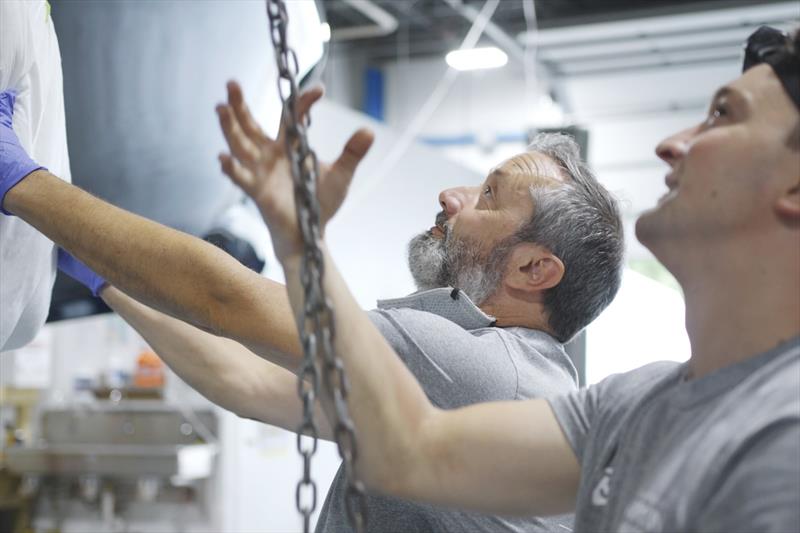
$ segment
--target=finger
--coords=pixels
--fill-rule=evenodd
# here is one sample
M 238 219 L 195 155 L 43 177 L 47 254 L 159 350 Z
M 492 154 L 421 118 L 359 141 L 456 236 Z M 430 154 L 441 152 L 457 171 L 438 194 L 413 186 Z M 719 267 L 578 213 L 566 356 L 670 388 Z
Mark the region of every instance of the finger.
M 328 174 L 329 178 L 334 180 L 337 187 L 348 187 L 352 179 L 354 173 L 358 165 L 369 150 L 374 140 L 374 135 L 372 131 L 366 128 L 362 128 L 355 132 L 350 138 L 346 144 L 341 155 L 331 166 Z
M 253 174 L 247 169 L 240 164 L 232 157 L 228 154 L 221 154 L 218 156 L 222 171 L 230 178 L 232 182 L 241 188 L 249 195 L 256 183 Z
M 296 102 L 296 110 L 298 118 L 298 121 L 303 122 L 313 104 L 317 102 L 324 94 L 324 90 L 322 86 L 315 86 L 308 90 L 301 93 Z M 287 117 L 286 111 L 285 107 L 281 117 L 281 124 L 278 137 L 278 142 L 281 143 L 284 141 Z
M 227 143 L 233 156 L 240 160 L 246 166 L 254 166 L 258 160 L 258 150 L 254 143 L 245 135 L 230 106 L 220 104 L 217 108 L 220 124 Z
M 234 81 L 229 81 L 227 85 L 228 93 L 228 103 L 233 110 L 234 114 L 244 133 L 252 140 L 257 143 L 263 141 L 265 135 L 260 127 L 253 117 L 244 99 L 242 90 L 238 83 Z
M 298 116 L 301 121 L 304 120 L 310 109 L 324 94 L 324 88 L 321 86 L 315 86 L 300 94 L 297 104 L 297 110 Z

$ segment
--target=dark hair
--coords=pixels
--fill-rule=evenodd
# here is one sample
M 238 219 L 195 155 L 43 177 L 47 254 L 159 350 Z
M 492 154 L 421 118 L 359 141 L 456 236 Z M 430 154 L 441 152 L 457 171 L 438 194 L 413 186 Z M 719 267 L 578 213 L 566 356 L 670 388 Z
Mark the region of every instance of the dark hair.
M 528 151 L 540 153 L 552 159 L 562 170 L 568 179 L 561 187 L 531 186 L 531 193 L 534 198 L 534 215 L 511 237 L 516 242 L 533 242 L 546 247 L 565 264 L 565 273 L 560 283 L 545 292 L 544 303 L 552 333 L 560 342 L 567 342 L 599 315 L 614 298 L 620 286 L 624 249 L 623 227 L 616 199 L 598 182 L 594 174 L 581 159 L 578 146 L 572 137 L 562 134 L 538 134 L 528 147 Z

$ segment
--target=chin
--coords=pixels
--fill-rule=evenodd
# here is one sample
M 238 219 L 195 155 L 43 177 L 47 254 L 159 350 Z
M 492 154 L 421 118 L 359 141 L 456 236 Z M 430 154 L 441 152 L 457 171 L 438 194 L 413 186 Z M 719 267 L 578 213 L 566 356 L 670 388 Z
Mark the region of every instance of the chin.
M 635 233 L 638 241 L 653 254 L 653 256 L 675 275 L 675 271 L 671 267 L 674 258 L 681 255 L 681 253 L 675 254 L 685 249 L 685 243 L 683 238 L 686 228 L 677 224 L 675 216 L 667 216 L 661 208 L 657 207 L 642 214 L 637 220 L 635 226 Z
M 655 253 L 654 246 L 668 238 L 675 229 L 673 225 L 669 223 L 668 218 L 660 207 L 655 207 L 640 215 L 635 224 L 635 233 L 637 240 L 652 252 Z

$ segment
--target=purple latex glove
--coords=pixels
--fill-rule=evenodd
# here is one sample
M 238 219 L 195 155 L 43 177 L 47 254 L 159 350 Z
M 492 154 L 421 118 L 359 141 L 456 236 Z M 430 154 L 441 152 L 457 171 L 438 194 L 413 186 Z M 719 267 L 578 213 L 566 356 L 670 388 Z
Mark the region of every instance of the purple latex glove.
M 30 159 L 21 146 L 17 137 L 12 128 L 12 118 L 16 94 L 15 90 L 0 92 L 0 211 L 6 215 L 11 215 L 1 206 L 8 191 L 33 171 L 45 168 Z
M 93 295 L 97 297 L 102 288 L 107 284 L 106 280 L 101 277 L 80 261 L 64 250 L 60 248 L 58 250 L 58 269 L 73 279 L 90 289 Z

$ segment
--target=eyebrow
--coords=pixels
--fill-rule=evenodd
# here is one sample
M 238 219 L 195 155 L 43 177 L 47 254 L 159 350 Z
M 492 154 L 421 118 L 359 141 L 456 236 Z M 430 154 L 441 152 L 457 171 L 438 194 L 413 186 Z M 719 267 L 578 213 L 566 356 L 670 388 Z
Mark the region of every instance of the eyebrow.
M 720 98 L 726 97 L 732 94 L 737 92 L 729 86 L 723 86 L 716 91 L 711 100 L 712 102 Z
M 724 86 L 717 90 L 713 97 L 711 101 L 712 103 L 722 98 L 730 98 L 737 102 L 741 102 L 742 105 L 746 107 L 748 106 L 749 100 L 745 94 L 739 90 L 730 86 Z

